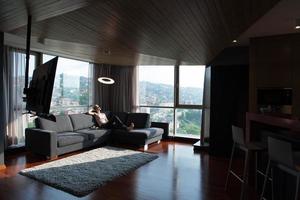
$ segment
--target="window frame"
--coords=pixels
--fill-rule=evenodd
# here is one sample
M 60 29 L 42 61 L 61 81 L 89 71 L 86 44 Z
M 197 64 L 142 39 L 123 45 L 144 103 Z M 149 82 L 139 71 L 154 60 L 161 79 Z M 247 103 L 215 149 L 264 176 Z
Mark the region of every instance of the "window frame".
M 203 97 L 202 100 L 202 104 L 199 105 L 195 104 L 180 104 L 179 96 L 180 92 L 180 65 L 175 65 L 175 82 L 174 84 L 176 88 L 174 89 L 176 90 L 175 93 L 177 95 L 173 95 L 177 98 L 175 98 L 175 103 L 174 103 L 176 107 L 176 108 L 189 109 L 203 109 Z
M 202 97 L 202 103 L 201 105 L 185 104 L 180 104 L 179 101 L 179 95 L 180 89 L 179 85 L 180 71 L 180 63 L 179 65 L 178 63 L 174 65 L 174 74 L 173 72 L 174 78 L 174 82 L 173 91 L 174 95 L 173 106 L 163 106 L 143 105 L 138 104 L 138 108 L 158 108 L 156 109 L 162 108 L 166 108 L 173 109 L 173 133 L 169 134 L 171 135 L 168 134 L 169 137 L 185 137 L 181 135 L 176 133 L 176 126 L 177 122 L 176 118 L 176 110 L 179 109 L 194 109 L 201 110 L 201 113 L 203 113 L 204 108 L 203 103 L 204 99 Z M 201 117 L 200 126 L 201 126 L 199 134 L 199 138 L 194 137 L 196 138 L 194 139 L 200 139 L 201 135 L 202 123 L 202 115 Z M 144 65 L 138 65 L 138 69 L 139 68 Z M 203 82 L 203 86 L 204 88 L 204 84 Z
M 90 93 L 93 87 L 93 78 L 94 78 L 92 74 L 91 75 L 91 71 L 93 71 L 92 67 L 89 62 L 88 62 L 84 60 L 76 59 L 68 57 L 50 54 L 48 53 L 41 53 L 40 59 L 39 60 L 41 63 L 42 65 L 44 62 L 44 56 L 42 55 L 55 56 L 53 57 L 59 56 L 57 57 L 67 59 L 75 61 L 84 62 L 88 63 L 88 74 L 89 74 L 88 78 L 90 79 L 89 82 L 88 88 L 89 92 Z M 50 106 L 50 110 L 52 114 L 53 110 L 61 109 L 74 108 L 74 109 L 79 108 L 86 108 L 86 111 L 88 111 L 91 106 L 91 101 L 92 103 L 93 96 L 88 95 L 88 104 L 86 105 L 67 105 L 69 106 L 64 105 L 56 106 L 58 105 L 52 106 Z M 52 97 L 53 97 L 54 87 L 53 90 L 51 99 Z M 55 73 L 55 79 L 56 77 L 57 73 L 56 75 Z M 51 100 L 52 103 L 52 99 Z M 58 68 L 58 65 L 57 66 Z

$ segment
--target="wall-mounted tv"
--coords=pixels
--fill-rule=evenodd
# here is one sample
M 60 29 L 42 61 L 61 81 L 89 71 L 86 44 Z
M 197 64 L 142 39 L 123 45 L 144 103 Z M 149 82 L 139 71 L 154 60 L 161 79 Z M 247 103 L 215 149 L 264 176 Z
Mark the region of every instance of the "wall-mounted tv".
M 56 57 L 51 60 L 37 67 L 33 72 L 32 80 L 31 81 L 29 85 L 29 87 L 26 91 L 26 98 L 25 96 L 26 104 L 26 110 L 35 112 L 37 114 L 47 114 L 49 113 L 54 83 L 58 57 Z

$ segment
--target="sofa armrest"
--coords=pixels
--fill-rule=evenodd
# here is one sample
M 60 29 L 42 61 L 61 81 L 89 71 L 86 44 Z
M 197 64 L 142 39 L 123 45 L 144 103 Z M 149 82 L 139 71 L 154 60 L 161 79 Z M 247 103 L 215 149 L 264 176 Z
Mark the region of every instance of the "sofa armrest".
M 25 131 L 25 147 L 29 150 L 37 154 L 43 155 L 50 159 L 53 158 L 57 157 L 57 132 L 49 130 L 45 130 L 36 128 L 26 128 Z
M 168 133 L 169 135 L 169 123 L 163 122 L 151 122 L 151 127 L 162 128 L 164 131 L 162 138 L 164 139 L 168 139 L 169 138 Z

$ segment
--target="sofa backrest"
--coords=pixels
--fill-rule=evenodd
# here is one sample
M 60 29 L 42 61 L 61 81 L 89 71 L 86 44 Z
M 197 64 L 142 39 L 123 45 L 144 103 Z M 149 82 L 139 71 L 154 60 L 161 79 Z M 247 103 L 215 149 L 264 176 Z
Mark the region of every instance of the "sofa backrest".
M 146 113 L 129 113 L 126 121 L 127 126 L 131 125 L 130 124 L 130 123 L 134 123 L 135 126 L 133 127 L 138 128 L 149 128 L 150 126 L 150 114 Z
M 110 116 L 111 118 L 111 115 L 115 115 L 116 116 L 125 124 L 127 123 L 127 120 L 129 113 L 125 112 L 112 112 Z
M 74 131 L 81 129 L 89 128 L 90 127 L 95 125 L 95 121 L 93 116 L 86 114 L 72 114 L 68 116 L 70 117 L 73 127 Z
M 43 129 L 48 130 L 59 132 L 63 132 L 74 131 L 82 129 L 88 128 L 95 125 L 96 124 L 93 116 L 86 114 L 73 114 L 69 115 L 56 115 L 54 120 L 47 119 L 38 117 L 36 120 L 36 127 Z M 147 113 L 132 113 L 122 112 L 118 112 L 116 113 L 111 113 L 111 114 L 118 116 L 122 122 L 129 126 L 132 121 L 135 125 L 135 128 L 149 128 L 150 126 L 150 115 Z
M 36 125 L 37 127 L 45 130 L 49 130 L 59 132 L 64 132 L 73 131 L 73 127 L 69 116 L 67 115 L 56 115 L 54 119 L 52 120 L 39 117 L 36 120 Z

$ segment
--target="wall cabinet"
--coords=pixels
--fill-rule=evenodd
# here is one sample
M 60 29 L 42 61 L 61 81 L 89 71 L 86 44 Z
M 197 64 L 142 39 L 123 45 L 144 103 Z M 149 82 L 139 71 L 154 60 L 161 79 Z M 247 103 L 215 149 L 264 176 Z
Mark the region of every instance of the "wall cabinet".
M 293 108 L 292 112 L 295 117 L 300 117 L 300 34 L 289 34 L 287 35 L 272 36 L 266 37 L 254 38 L 250 40 L 250 56 L 249 79 L 249 109 L 252 113 L 257 111 L 257 88 L 293 88 Z

